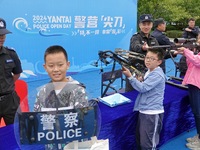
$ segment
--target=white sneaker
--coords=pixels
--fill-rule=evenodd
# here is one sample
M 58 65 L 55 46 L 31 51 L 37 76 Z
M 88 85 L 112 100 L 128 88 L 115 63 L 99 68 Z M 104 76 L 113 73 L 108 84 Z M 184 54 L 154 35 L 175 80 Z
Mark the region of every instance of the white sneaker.
M 200 148 L 200 139 L 195 140 L 197 141 L 191 142 L 186 144 L 187 147 L 193 150 L 195 149 L 196 150 Z
M 186 139 L 186 141 L 190 143 L 191 142 L 193 142 L 197 140 L 199 136 L 199 134 L 198 134 L 194 136 Z

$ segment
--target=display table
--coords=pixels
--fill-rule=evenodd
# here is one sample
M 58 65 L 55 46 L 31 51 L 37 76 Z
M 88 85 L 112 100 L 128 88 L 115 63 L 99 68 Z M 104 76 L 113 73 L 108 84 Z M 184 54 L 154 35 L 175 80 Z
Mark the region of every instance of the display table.
M 131 99 L 131 103 L 126 104 L 115 107 L 112 108 L 100 102 L 99 106 L 101 113 L 102 120 L 101 125 L 100 132 L 98 136 L 99 139 L 109 139 L 110 150 L 128 150 L 135 149 L 135 131 L 137 116 L 137 112 L 133 112 L 134 102 L 138 93 L 139 92 L 133 91 L 132 92 L 124 93 L 123 95 Z M 195 127 L 194 119 L 189 104 L 188 95 L 188 91 L 184 89 L 178 88 L 174 86 L 166 84 L 164 104 L 165 112 L 163 123 L 163 129 L 161 134 L 161 138 L 160 145 L 161 145 L 168 141 L 172 138 L 182 133 Z M 9 125 L 0 129 L 0 149 L 11 149 L 16 150 L 20 149 L 17 143 L 14 132 L 13 125 Z M 40 145 L 27 145 L 21 147 L 21 149 L 30 150 L 35 150 L 44 149 L 44 146 Z
M 134 103 L 138 93 L 139 92 L 134 91 L 123 94 L 123 95 L 131 99 L 133 102 L 112 108 L 102 103 L 99 103 L 100 111 L 101 109 L 102 123 L 99 138 L 100 139 L 108 138 L 110 143 L 110 150 L 122 150 L 129 149 L 127 150 L 136 149 L 135 138 L 135 133 L 137 117 L 137 112 L 133 112 Z M 163 127 L 159 146 L 160 146 L 174 137 L 182 133 L 195 127 L 193 115 L 190 108 L 188 96 L 188 92 L 186 89 L 178 88 L 174 86 L 167 84 L 166 85 L 164 100 L 164 107 L 165 111 L 163 123 Z

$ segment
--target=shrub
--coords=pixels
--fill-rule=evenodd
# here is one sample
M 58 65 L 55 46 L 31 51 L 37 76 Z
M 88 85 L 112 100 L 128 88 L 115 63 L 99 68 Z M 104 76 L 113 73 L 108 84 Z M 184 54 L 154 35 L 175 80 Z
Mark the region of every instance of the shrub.
M 167 36 L 170 38 L 181 38 L 183 33 L 183 31 L 179 30 L 170 30 L 166 31 Z

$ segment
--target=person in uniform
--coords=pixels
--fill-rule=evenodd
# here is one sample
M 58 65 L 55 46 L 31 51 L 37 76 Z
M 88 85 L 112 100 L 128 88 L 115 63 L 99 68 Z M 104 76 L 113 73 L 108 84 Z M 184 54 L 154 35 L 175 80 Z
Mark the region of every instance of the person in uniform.
M 191 39 L 192 38 L 197 38 L 199 32 L 199 28 L 196 26 L 195 25 L 195 19 L 194 18 L 190 18 L 188 21 L 188 27 L 187 27 L 184 29 L 182 37 L 185 38 Z
M 152 15 L 148 14 L 144 14 L 139 17 L 139 25 L 140 31 L 136 33 L 131 37 L 130 42 L 130 46 L 129 50 L 135 52 L 145 55 L 146 55 L 147 51 L 149 47 L 150 46 L 154 46 L 159 45 L 157 41 L 150 33 L 153 26 L 153 19 Z M 146 68 L 143 60 L 133 58 L 129 58 L 129 60 L 133 67 L 134 67 L 138 70 L 143 73 L 145 73 L 147 69 Z M 127 78 L 126 79 L 126 86 L 125 90 L 126 92 L 134 90 L 133 89 L 133 88 L 130 84 Z
M 153 32 L 150 34 L 154 37 L 155 37 L 159 44 L 160 45 L 168 45 L 175 46 L 175 43 L 170 41 L 170 40 L 166 35 L 164 32 L 165 32 L 166 28 L 166 23 L 164 19 L 163 18 L 159 18 L 155 20 L 154 21 L 154 28 L 155 28 Z M 163 60 L 161 65 L 160 66 L 163 70 L 165 74 L 166 72 L 165 59 L 171 58 L 170 54 L 168 53 L 170 52 L 174 58 L 175 56 L 176 58 L 177 52 L 178 51 L 175 51 L 171 52 L 167 50 L 166 49 L 162 49 L 164 50 L 164 60 Z
M 0 121 L 3 117 L 6 125 L 13 124 L 14 122 L 15 114 L 19 106 L 20 100 L 20 99 L 15 90 L 15 81 L 20 77 L 20 73 L 22 73 L 22 69 L 20 60 L 17 54 L 14 50 L 4 46 L 5 39 L 7 34 L 11 33 L 10 31 L 6 29 L 6 23 L 4 19 L 0 18 L 0 75 Z

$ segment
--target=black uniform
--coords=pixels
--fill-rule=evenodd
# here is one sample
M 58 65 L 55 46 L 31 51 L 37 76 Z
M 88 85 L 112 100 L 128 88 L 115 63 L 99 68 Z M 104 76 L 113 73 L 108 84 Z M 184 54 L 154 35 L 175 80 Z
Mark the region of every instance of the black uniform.
M 132 36 L 130 42 L 130 46 L 129 50 L 135 52 L 140 53 L 146 55 L 146 52 L 148 51 L 144 51 L 143 52 L 142 47 L 145 42 L 149 45 L 147 46 L 154 46 L 159 45 L 157 41 L 153 36 L 149 35 L 148 39 L 144 34 L 144 33 L 140 31 L 140 32 L 137 33 Z M 133 66 L 137 69 L 143 73 L 147 72 L 146 67 L 144 63 L 144 60 L 134 59 L 136 58 L 129 58 L 130 61 Z M 133 89 L 128 80 L 127 78 L 126 81 L 126 91 L 130 91 L 133 90 Z
M 193 38 L 197 38 L 199 32 L 199 28 L 195 26 L 194 28 L 190 28 L 188 25 L 187 29 L 188 28 L 192 30 L 191 32 L 187 31 L 184 30 L 182 37 L 185 38 L 190 38 L 188 39 Z
M 154 37 L 155 37 L 159 44 L 160 45 L 171 45 L 171 46 L 175 45 L 174 43 L 169 40 L 169 38 L 165 35 L 166 34 L 156 29 L 150 34 Z M 159 66 L 163 69 L 164 73 L 166 72 L 165 59 L 171 58 L 170 57 L 169 51 L 168 51 L 164 49 L 163 49 L 165 53 L 164 54 L 164 59 L 161 65 Z M 172 55 L 174 56 L 173 53 Z
M 15 51 L 6 47 L 2 47 L 0 50 L 0 119 L 3 117 L 6 124 L 6 125 L 14 123 L 14 119 L 16 111 L 18 108 L 20 100 L 19 97 L 15 91 L 15 86 L 12 73 L 13 74 L 20 74 L 22 71 L 21 63 Z

